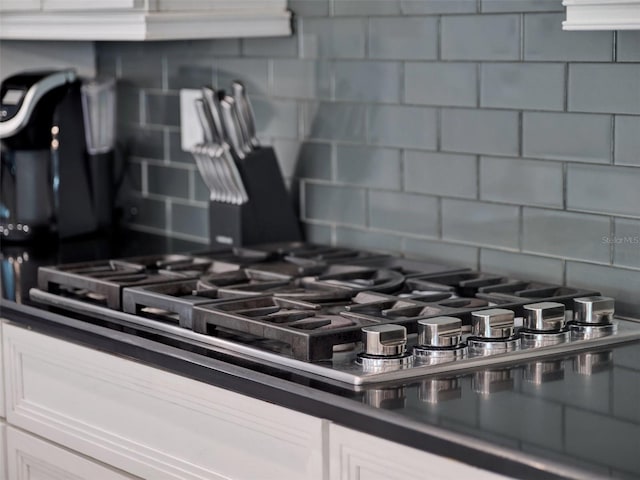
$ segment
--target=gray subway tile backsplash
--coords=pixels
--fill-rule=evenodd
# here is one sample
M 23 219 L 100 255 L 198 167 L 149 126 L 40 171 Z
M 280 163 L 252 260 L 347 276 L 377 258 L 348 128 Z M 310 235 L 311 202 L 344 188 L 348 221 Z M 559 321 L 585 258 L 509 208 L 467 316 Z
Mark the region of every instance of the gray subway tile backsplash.
M 640 114 L 640 96 L 639 92 L 640 78 L 640 64 L 569 64 L 568 94 L 568 107 L 569 111 L 617 113 Z
M 367 22 L 364 18 L 310 18 L 303 18 L 299 24 L 300 32 L 299 36 L 301 56 L 305 58 L 363 58 L 365 54 Z
M 628 167 L 585 165 L 569 165 L 567 175 L 567 208 L 571 209 L 627 216 L 640 217 L 640 169 Z
M 375 188 L 399 190 L 401 186 L 401 150 L 376 147 L 371 147 L 344 145 L 338 145 L 336 154 L 337 158 L 337 181 L 346 183 Z
M 560 27 L 565 18 L 565 13 L 542 13 L 538 14 L 525 14 L 524 19 L 524 61 L 611 61 L 613 53 L 613 33 L 608 31 L 563 31 Z
M 549 210 L 534 208 L 524 208 L 523 213 L 522 247 L 523 251 L 551 255 L 566 258 L 579 259 L 603 263 L 610 263 L 610 245 L 606 240 L 610 235 L 611 226 L 608 216 Z
M 611 159 L 612 131 L 611 125 L 612 119 L 610 115 L 564 113 L 524 112 L 523 117 L 523 155 L 528 157 L 559 160 L 568 160 L 593 163 L 610 163 Z
M 442 58 L 448 60 L 518 60 L 520 56 L 520 19 L 518 15 L 497 15 L 467 16 L 463 15 L 457 16 L 443 16 L 441 22 L 441 50 Z
M 287 4 L 295 14 L 294 33 L 291 37 L 157 42 L 98 42 L 96 48 L 98 75 L 118 75 L 118 134 L 131 160 L 122 196 L 126 212 L 133 206 L 138 214 L 126 220 L 143 229 L 205 241 L 208 193 L 189 153 L 181 151 L 178 117 L 173 115 L 179 89 L 211 84 L 226 90 L 233 79 L 245 81 L 255 110 L 260 141 L 274 147 L 294 203 L 299 203 L 307 240 L 376 249 L 554 283 L 585 284 L 621 296 L 622 309 L 640 304 L 629 286 L 640 274 L 639 248 L 633 243 L 640 220 L 640 91 L 640 37 L 636 31 L 563 32 L 564 9 L 561 0 L 292 0 Z
M 483 63 L 480 70 L 481 80 L 480 105 L 484 107 L 549 110 L 562 110 L 564 105 L 565 68 L 563 64 L 547 63 Z
M 334 98 L 338 100 L 395 103 L 400 102 L 402 75 L 402 65 L 398 62 L 372 62 L 368 61 L 362 62 L 350 60 L 348 61 L 336 61 L 333 66 L 334 76 Z
M 508 158 L 480 157 L 480 200 L 496 201 L 495 202 L 544 206 L 560 208 L 563 206 L 563 174 L 562 165 L 556 162 L 549 162 Z
M 518 113 L 513 111 L 458 109 L 443 109 L 441 115 L 441 148 L 445 151 L 517 156 L 519 149 Z
M 472 244 L 517 249 L 519 242 L 519 207 L 487 203 L 483 203 L 466 200 L 445 199 L 442 202 L 442 238 Z
M 412 104 L 455 106 L 468 106 L 472 107 L 477 105 L 477 66 L 472 63 L 460 63 L 450 62 L 446 63 L 434 62 L 412 63 L 405 64 L 405 73 L 404 77 L 405 87 L 405 103 Z
M 396 232 L 404 232 L 426 236 L 437 237 L 439 228 L 438 200 L 434 197 L 397 192 L 377 191 L 369 191 L 369 226 L 378 229 L 388 230 Z
M 438 23 L 436 17 L 419 17 L 372 18 L 369 20 L 368 41 L 368 54 L 370 58 L 383 59 L 429 60 L 437 58 L 438 46 Z
M 303 201 L 305 216 L 306 219 L 336 222 L 349 225 L 365 225 L 366 219 L 366 193 L 364 189 L 360 188 L 336 186 L 306 182 L 303 187 Z
M 404 160 L 404 187 L 408 191 L 448 197 L 477 198 L 478 182 L 476 157 L 472 155 L 452 154 L 406 150 Z
M 640 166 L 640 116 L 615 116 L 615 163 L 621 165 Z
M 435 149 L 437 144 L 437 117 L 435 109 L 426 107 L 401 106 L 393 105 L 370 105 L 367 110 L 368 130 L 368 138 L 370 143 L 378 145 L 428 149 Z

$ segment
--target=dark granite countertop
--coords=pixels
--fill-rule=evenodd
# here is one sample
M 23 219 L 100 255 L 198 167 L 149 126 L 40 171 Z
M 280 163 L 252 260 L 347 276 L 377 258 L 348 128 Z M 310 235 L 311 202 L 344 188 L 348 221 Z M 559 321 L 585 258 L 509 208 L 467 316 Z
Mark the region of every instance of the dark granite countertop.
M 135 232 L 114 232 L 110 238 L 96 238 L 39 248 L 2 245 L 2 317 L 54 336 L 134 359 L 160 368 L 315 416 L 326 418 L 341 425 L 516 478 L 640 478 L 640 342 L 621 345 L 602 351 L 539 362 L 524 363 L 507 369 L 475 371 L 452 378 L 441 377 L 403 384 L 382 390 L 351 391 L 252 364 L 228 363 L 223 356 L 171 339 L 163 339 L 141 332 L 134 335 L 97 321 L 89 321 L 78 315 L 64 315 L 30 304 L 26 293 L 35 284 L 38 265 L 145 254 L 203 250 L 203 245 Z

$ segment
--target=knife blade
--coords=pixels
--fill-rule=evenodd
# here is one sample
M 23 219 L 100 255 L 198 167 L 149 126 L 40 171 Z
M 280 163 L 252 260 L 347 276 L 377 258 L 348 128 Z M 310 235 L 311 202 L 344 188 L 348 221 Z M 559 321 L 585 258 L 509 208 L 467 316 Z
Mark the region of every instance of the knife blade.
M 249 142 L 253 148 L 257 148 L 260 146 L 257 137 L 255 123 L 255 118 L 252 106 L 247 94 L 244 84 L 238 80 L 232 81 L 232 93 L 238 107 L 239 116 L 246 129 L 247 135 Z
M 237 116 L 235 113 L 234 99 L 230 96 L 226 96 L 220 102 L 222 112 L 222 116 L 225 127 L 225 131 L 227 135 L 228 142 L 235 157 L 241 160 L 247 157 L 242 142 L 240 128 Z
M 227 140 L 221 113 L 220 102 L 218 98 L 218 93 L 211 87 L 202 87 L 201 90 L 203 98 L 210 112 L 213 125 L 213 128 L 217 134 L 219 141 L 216 143 L 222 143 Z

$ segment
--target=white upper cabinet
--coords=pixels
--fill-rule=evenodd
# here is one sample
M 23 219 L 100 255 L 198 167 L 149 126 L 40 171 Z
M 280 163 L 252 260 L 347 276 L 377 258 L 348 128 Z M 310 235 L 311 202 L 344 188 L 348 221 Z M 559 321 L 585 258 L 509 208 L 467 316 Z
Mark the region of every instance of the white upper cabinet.
M 563 23 L 563 30 L 640 30 L 640 0 L 563 0 L 563 4 L 566 8 L 566 19 Z
M 98 1 L 76 0 L 0 0 L 0 39 L 41 40 L 159 40 L 238 37 L 285 36 L 291 34 L 290 12 L 286 9 L 286 0 L 102 0 Z

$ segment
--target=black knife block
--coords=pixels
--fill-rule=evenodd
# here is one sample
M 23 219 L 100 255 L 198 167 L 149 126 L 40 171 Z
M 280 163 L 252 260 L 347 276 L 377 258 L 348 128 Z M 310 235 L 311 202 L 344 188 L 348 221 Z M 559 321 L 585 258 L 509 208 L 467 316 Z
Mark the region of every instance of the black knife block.
M 237 163 L 249 200 L 245 204 L 237 205 L 215 201 L 209 202 L 209 221 L 210 243 L 213 248 L 254 245 L 264 243 L 302 240 L 301 230 L 282 176 L 273 147 L 263 147 L 255 150 Z

